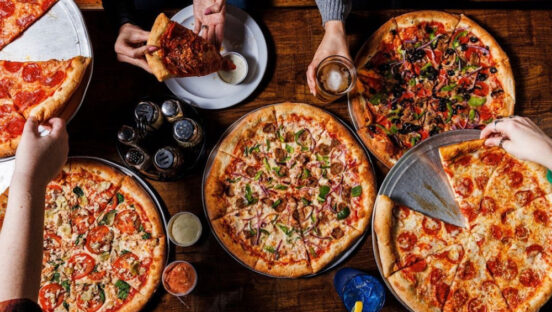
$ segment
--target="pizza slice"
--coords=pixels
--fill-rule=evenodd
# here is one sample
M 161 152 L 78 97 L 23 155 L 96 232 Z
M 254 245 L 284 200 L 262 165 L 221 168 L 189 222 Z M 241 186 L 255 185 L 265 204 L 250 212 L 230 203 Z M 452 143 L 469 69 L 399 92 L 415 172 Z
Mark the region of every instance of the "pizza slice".
M 9 0 L 2 0 L 0 3 L 0 20 L 2 27 L 0 33 L 0 50 L 18 37 L 30 26 L 50 9 L 58 0 L 19 1 Z
M 17 112 L 11 100 L 3 97 L 0 101 L 0 157 L 4 157 L 14 155 L 23 131 L 25 121 L 24 117 Z M 0 86 L 0 98 L 3 93 Z
M 210 221 L 218 238 L 229 251 L 242 262 L 249 267 L 255 267 L 260 255 L 264 254 L 263 248 L 270 236 L 274 235 L 272 223 L 278 219 L 278 213 L 272 208 L 280 206 L 285 207 L 285 203 L 277 201 L 270 205 L 260 202 L 244 209 L 231 212 L 220 218 Z
M 500 312 L 505 312 L 510 310 L 498 286 L 487 270 L 485 259 L 483 257 L 476 242 L 471 238 L 466 246 L 464 246 L 466 253 L 459 266 L 456 273 L 453 284 L 452 284 L 443 309 L 444 312 L 468 312 L 477 311 Z
M 452 245 L 439 252 L 424 259 L 422 259 L 392 274 L 388 279 L 389 283 L 401 299 L 410 307 L 417 311 L 441 311 L 449 294 L 449 291 L 452 284 L 459 264 L 465 258 L 463 246 L 459 245 Z
M 234 65 L 225 61 L 219 53 L 214 45 L 185 27 L 170 20 L 165 14 L 162 13 L 156 18 L 146 45 L 156 46 L 160 48 L 151 54 L 147 53 L 146 57 L 148 64 L 159 81 L 163 81 L 170 78 L 177 77 L 203 76 L 217 71 L 223 68 L 234 69 Z
M 484 145 L 484 140 L 474 140 L 446 146 L 439 149 L 441 162 L 454 194 L 456 200 L 461 211 L 469 223 L 478 222 L 476 219 L 488 216 L 494 212 L 494 208 L 482 202 L 489 178 L 501 163 L 505 153 L 503 149 L 496 147 L 489 148 Z
M 53 60 L 34 62 L 22 62 L 0 61 L 0 74 L 4 77 L 1 82 L 1 87 L 7 90 L 18 112 L 27 118 L 31 115 L 36 117 L 40 121 L 46 120 L 54 116 L 58 115 L 79 85 L 90 62 L 90 58 L 78 56 L 67 60 Z
M 393 273 L 418 261 L 438 252 L 451 244 L 463 243 L 467 238 L 469 234 L 465 230 L 430 217 L 404 206 L 397 205 L 388 197 L 384 195 L 379 195 L 376 201 L 375 210 L 374 228 L 377 238 L 382 266 L 383 274 L 386 278 Z
M 282 209 L 277 218 L 272 222 L 267 229 L 272 235 L 268 236 L 262 249 L 262 253 L 259 258 L 256 264 L 255 269 L 260 271 L 279 276 L 297 277 L 309 274 L 313 272 L 302 236 L 302 230 L 300 224 L 297 219 L 297 205 L 298 201 L 293 197 L 289 197 L 283 202 L 277 204 L 282 205 Z
M 333 211 L 329 208 L 329 205 L 315 201 L 311 202 L 306 201 L 302 199 L 297 204 L 298 206 L 296 218 L 300 222 L 302 230 L 303 240 L 309 255 L 311 265 L 315 273 L 321 270 L 334 260 L 336 256 L 340 254 L 345 250 L 361 236 L 362 232 L 348 225 L 345 220 L 348 215 L 342 211 L 341 213 Z
M 8 197 L 9 189 L 7 189 L 3 192 L 5 193 L 0 194 L 0 230 L 1 230 L 7 208 L 8 201 Z

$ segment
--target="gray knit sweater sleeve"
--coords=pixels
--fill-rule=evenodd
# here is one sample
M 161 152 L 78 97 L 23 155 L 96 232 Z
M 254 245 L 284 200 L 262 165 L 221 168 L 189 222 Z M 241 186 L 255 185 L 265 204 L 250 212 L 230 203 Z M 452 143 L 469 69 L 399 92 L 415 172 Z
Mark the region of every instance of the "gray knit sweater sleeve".
M 316 0 L 317 5 L 320 11 L 322 18 L 323 26 L 327 21 L 334 20 L 345 21 L 351 9 L 352 0 Z

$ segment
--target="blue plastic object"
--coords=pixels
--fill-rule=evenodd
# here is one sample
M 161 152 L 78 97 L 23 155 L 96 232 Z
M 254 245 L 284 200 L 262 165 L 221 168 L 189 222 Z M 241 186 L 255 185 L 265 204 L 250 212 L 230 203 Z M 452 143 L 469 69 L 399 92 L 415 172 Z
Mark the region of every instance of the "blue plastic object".
M 374 277 L 362 271 L 350 268 L 344 268 L 339 270 L 334 277 L 334 286 L 338 294 L 343 301 L 348 311 L 351 311 L 357 301 L 363 301 L 363 312 L 376 312 L 380 311 L 384 304 L 385 300 L 385 289 L 380 281 Z

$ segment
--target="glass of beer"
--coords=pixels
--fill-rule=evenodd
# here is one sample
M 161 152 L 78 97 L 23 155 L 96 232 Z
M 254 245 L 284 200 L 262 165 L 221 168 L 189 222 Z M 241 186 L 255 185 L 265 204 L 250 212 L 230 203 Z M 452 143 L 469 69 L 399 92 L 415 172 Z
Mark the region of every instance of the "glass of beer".
M 357 77 L 355 66 L 348 58 L 337 55 L 331 55 L 321 61 L 316 70 L 316 95 L 319 100 L 327 103 L 332 102 L 349 92 L 355 85 Z

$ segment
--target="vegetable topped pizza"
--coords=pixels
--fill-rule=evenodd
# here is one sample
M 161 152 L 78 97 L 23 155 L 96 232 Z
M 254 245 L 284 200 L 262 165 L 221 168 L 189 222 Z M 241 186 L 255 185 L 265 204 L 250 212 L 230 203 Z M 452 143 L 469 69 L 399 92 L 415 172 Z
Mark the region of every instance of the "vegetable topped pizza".
M 296 277 L 318 272 L 335 259 L 364 233 L 369 223 L 375 194 L 375 183 L 371 165 L 361 146 L 344 126 L 332 116 L 321 109 L 305 104 L 284 103 L 264 107 L 245 116 L 222 141 L 216 153 L 204 186 L 204 197 L 208 217 L 217 236 L 223 245 L 246 265 L 256 270 L 273 276 Z
M 59 176 L 49 183 L 46 189 L 43 261 L 38 303 L 44 311 L 138 311 L 144 306 L 158 286 L 165 261 L 165 240 L 164 229 L 155 206 L 148 194 L 134 179 L 96 161 L 73 159 L 64 166 Z M 7 196 L 3 194 L 0 198 L 0 217 L 6 212 Z
M 466 16 L 436 11 L 418 11 L 405 14 L 391 19 L 383 25 L 370 37 L 355 59 L 358 72 L 357 84 L 351 95 L 352 115 L 361 138 L 368 147 L 387 167 L 391 167 L 406 151 L 428 137 L 449 130 L 473 128 L 479 129 L 498 118 L 511 115 L 514 109 L 515 97 L 513 76 L 507 56 L 490 34 Z
M 546 168 L 531 162 L 518 160 L 498 147 L 486 147 L 483 140 L 474 140 L 443 147 L 439 150 L 444 170 L 448 178 L 457 203 L 466 220 L 467 228 L 459 228 L 395 203 L 385 195 L 379 196 L 376 202 L 374 227 L 381 264 L 382 274 L 400 299 L 414 311 L 486 311 L 490 312 L 523 311 L 538 311 L 549 299 L 552 293 L 552 249 L 549 244 L 552 239 L 552 185 L 546 180 Z

